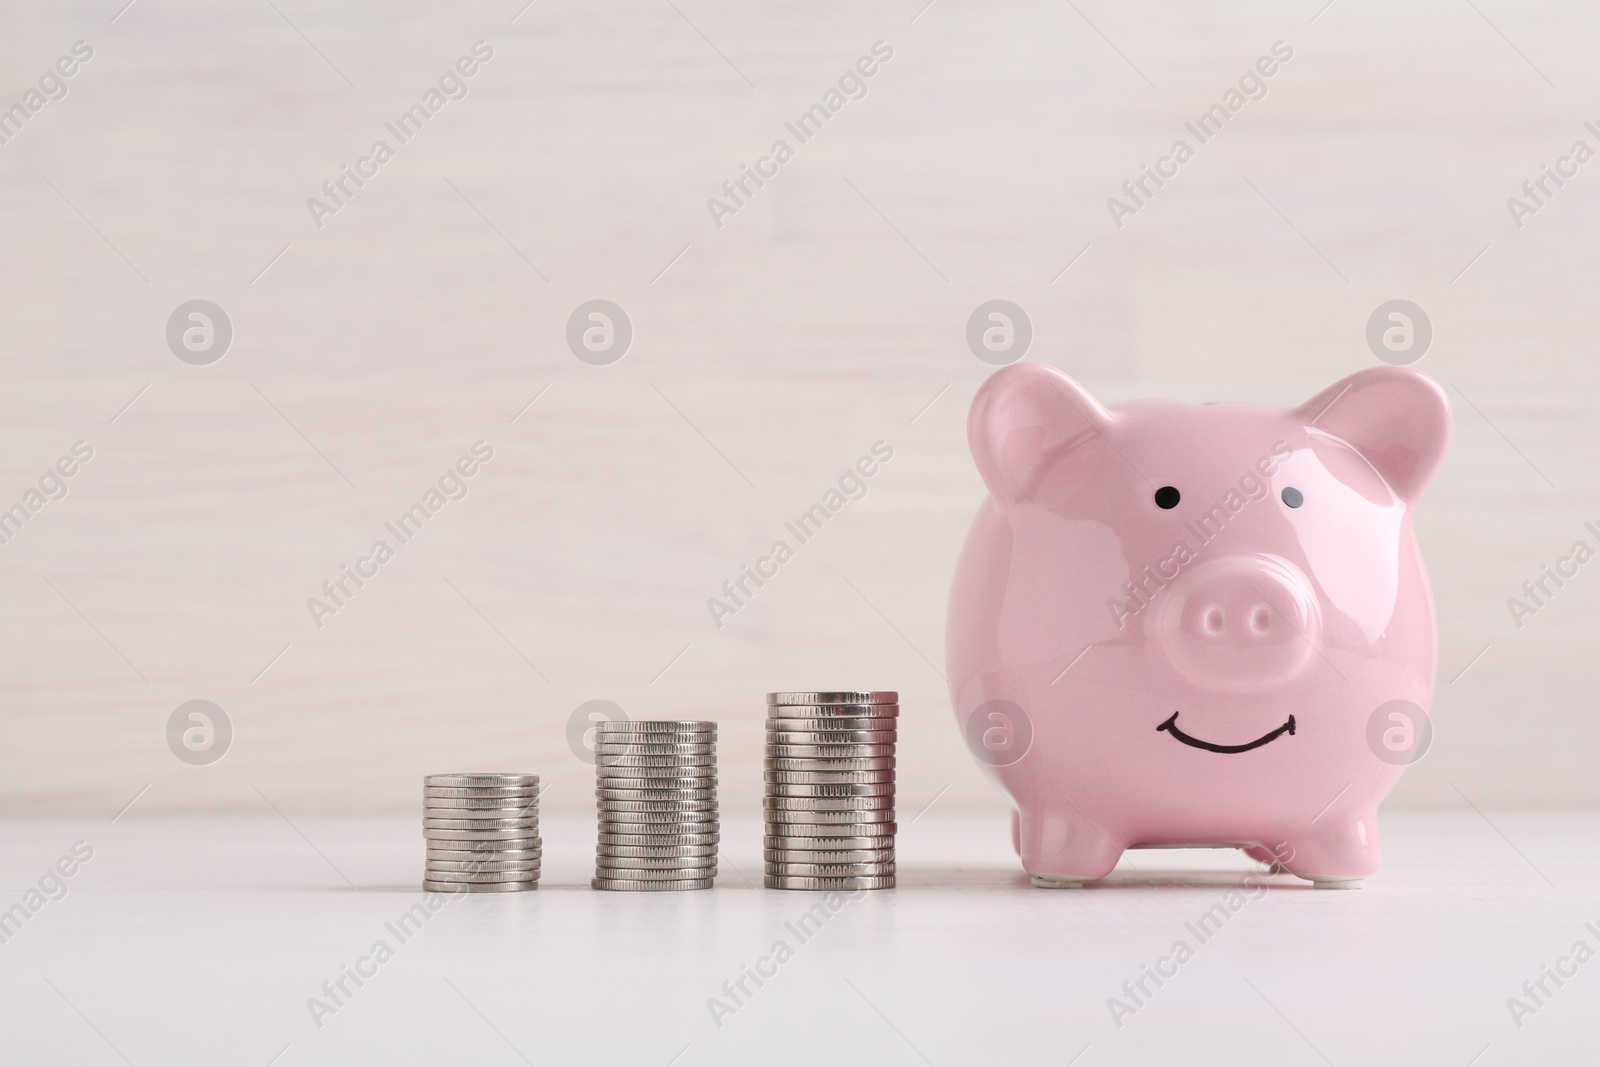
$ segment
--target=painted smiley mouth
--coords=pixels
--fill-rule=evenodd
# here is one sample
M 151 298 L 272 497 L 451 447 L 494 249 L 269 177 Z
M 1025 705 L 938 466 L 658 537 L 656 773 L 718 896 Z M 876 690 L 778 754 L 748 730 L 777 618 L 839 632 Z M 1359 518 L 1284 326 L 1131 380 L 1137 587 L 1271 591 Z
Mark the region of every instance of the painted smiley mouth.
M 1176 724 L 1179 713 L 1175 711 L 1173 715 L 1156 728 L 1157 732 L 1167 731 L 1172 737 L 1188 746 L 1217 753 L 1230 754 L 1246 752 L 1268 744 L 1283 734 L 1295 735 L 1296 725 L 1294 715 L 1290 715 L 1284 724 L 1255 740 L 1244 744 L 1234 745 L 1218 745 L 1195 738 L 1181 731 Z

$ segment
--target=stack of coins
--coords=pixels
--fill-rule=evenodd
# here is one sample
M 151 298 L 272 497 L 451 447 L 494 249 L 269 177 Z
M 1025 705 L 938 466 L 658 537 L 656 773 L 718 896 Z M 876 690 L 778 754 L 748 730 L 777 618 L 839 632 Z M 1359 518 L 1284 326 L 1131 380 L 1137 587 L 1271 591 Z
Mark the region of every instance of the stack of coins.
M 599 832 L 593 889 L 629 891 L 673 891 L 711 888 L 715 874 L 719 826 L 716 793 L 716 723 L 691 721 L 608 721 L 596 723 L 595 743 Z
M 898 698 L 897 692 L 784 692 L 768 694 L 764 800 L 766 826 L 764 883 L 767 888 L 810 890 L 891 889 L 895 884 L 894 837 L 894 763 Z
M 428 774 L 424 781 L 424 836 L 427 846 L 423 889 L 445 892 L 513 892 L 537 888 L 542 850 L 538 829 L 539 777 L 531 774 L 487 773 Z

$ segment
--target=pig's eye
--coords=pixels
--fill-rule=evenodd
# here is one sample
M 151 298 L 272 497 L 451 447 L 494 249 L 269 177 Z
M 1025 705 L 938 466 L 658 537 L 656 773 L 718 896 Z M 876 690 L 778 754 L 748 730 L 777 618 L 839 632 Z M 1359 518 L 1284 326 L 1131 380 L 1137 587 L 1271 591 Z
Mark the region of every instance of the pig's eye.
M 1170 485 L 1161 487 L 1155 492 L 1154 499 L 1157 506 L 1163 509 L 1171 509 L 1177 506 L 1180 500 L 1180 493 L 1178 489 Z
M 1304 500 L 1303 494 L 1297 489 L 1293 487 L 1285 487 L 1281 493 L 1281 497 L 1285 505 L 1291 508 L 1298 508 L 1303 504 Z

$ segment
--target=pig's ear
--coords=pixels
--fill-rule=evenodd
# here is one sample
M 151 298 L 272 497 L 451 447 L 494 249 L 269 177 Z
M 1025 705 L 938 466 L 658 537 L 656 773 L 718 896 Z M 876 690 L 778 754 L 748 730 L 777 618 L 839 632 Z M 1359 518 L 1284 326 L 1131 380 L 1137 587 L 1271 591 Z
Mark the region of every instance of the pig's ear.
M 1111 422 L 1111 414 L 1091 395 L 1062 371 L 1042 363 L 1017 363 L 994 373 L 983 383 L 974 400 L 968 418 L 969 443 L 976 464 L 993 497 L 1005 506 L 1035 494 L 1042 475 L 1063 456 L 1094 438 Z
M 1339 381 L 1296 410 L 1307 425 L 1339 437 L 1358 450 L 1398 496 L 1409 502 L 1419 499 L 1442 462 L 1450 440 L 1452 421 L 1449 401 L 1443 389 L 1429 376 L 1401 367 L 1378 367 L 1366 369 Z

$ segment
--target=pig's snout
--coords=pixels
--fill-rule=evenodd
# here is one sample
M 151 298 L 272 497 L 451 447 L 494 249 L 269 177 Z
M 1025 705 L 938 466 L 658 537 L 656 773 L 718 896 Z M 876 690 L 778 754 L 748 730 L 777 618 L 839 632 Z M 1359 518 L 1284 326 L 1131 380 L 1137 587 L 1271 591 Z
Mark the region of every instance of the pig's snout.
M 1212 690 L 1239 692 L 1261 690 L 1285 682 L 1303 670 L 1314 654 L 1320 628 L 1315 602 L 1302 575 L 1287 564 L 1266 557 L 1234 557 L 1203 563 L 1171 586 L 1160 626 L 1161 641 L 1173 665 L 1194 683 Z

